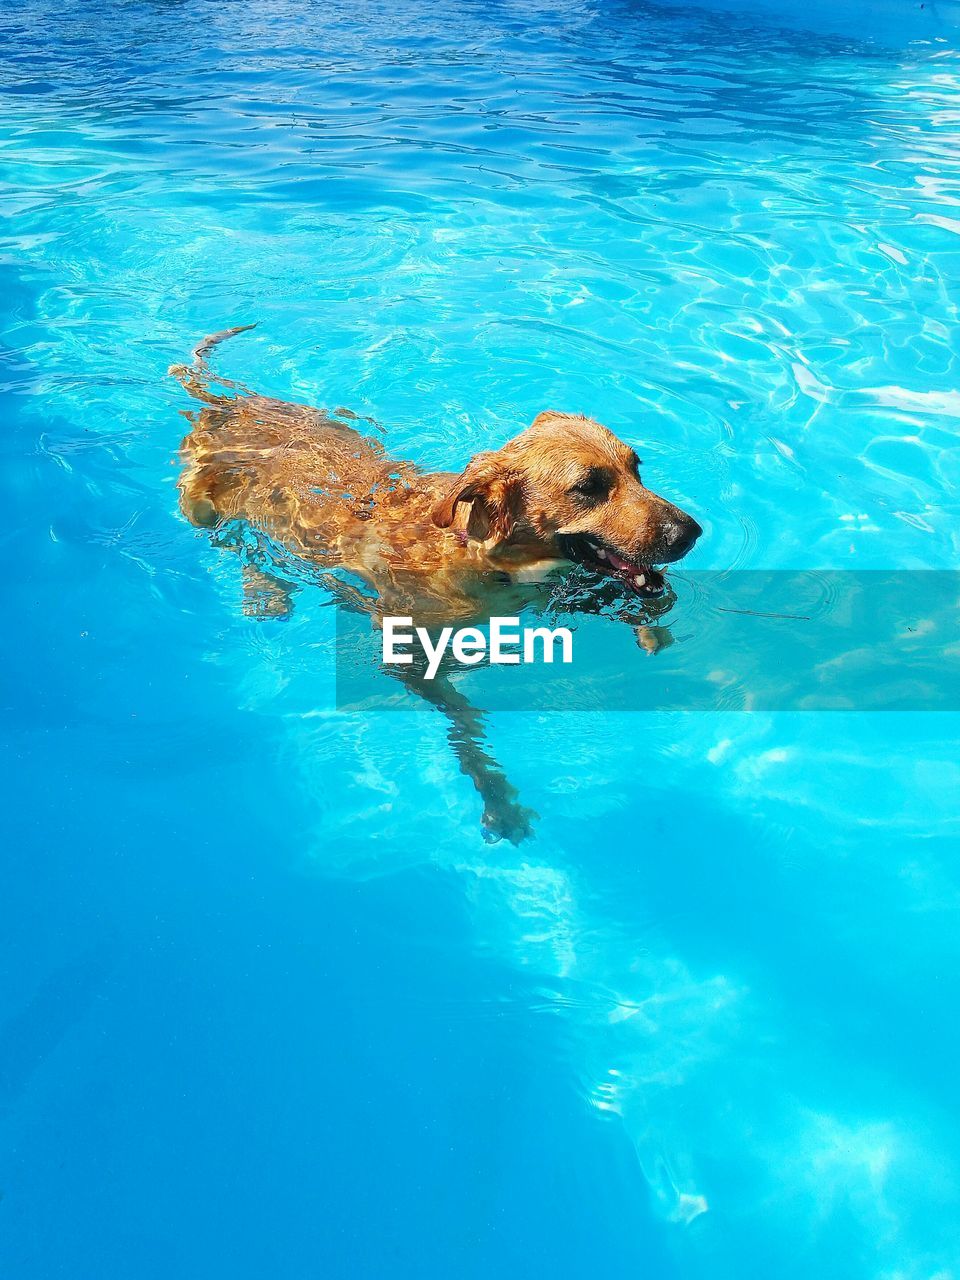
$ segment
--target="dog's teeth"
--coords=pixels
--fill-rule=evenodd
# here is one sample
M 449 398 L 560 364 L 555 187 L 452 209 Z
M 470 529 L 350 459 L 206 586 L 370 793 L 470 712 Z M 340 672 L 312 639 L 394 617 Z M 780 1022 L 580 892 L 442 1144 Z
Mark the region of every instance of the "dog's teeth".
M 597 548 L 596 553 L 599 559 L 604 561 L 607 559 L 607 555 L 606 551 L 602 548 Z
M 634 576 L 634 582 L 636 586 L 641 587 L 645 585 L 646 581 L 646 577 L 642 573 Z

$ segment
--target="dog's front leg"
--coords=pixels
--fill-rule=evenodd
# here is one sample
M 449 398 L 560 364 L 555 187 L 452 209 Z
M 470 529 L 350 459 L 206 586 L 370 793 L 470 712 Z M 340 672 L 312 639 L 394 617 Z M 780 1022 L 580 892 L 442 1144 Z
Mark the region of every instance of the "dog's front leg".
M 242 569 L 242 609 L 245 616 L 257 620 L 279 619 L 288 617 L 293 609 L 293 596 L 296 586 L 251 564 L 243 564 Z
M 517 790 L 509 781 L 500 765 L 487 748 L 483 713 L 455 688 L 445 675 L 439 674 L 433 679 L 426 679 L 425 667 L 416 663 L 412 666 L 390 672 L 407 687 L 442 712 L 449 722 L 448 737 L 463 773 L 472 780 L 483 802 L 482 824 L 486 838 L 492 841 L 506 839 L 515 845 L 532 835 L 532 821 L 540 815 L 520 803 Z

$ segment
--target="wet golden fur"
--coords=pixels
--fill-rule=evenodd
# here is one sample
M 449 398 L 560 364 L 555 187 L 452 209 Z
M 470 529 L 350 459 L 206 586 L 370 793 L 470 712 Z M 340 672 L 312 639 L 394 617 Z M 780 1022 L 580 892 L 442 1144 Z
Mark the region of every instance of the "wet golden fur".
M 170 370 L 203 405 L 182 445 L 181 508 L 190 521 L 205 528 L 240 519 L 262 530 L 293 554 L 326 567 L 343 567 L 362 577 L 377 593 L 380 615 L 403 610 L 426 623 L 480 616 L 486 611 L 477 595 L 477 582 L 515 580 L 546 570 L 565 558 L 563 538 L 589 535 L 633 562 L 648 564 L 676 559 L 669 539 L 683 521 L 700 533 L 688 516 L 641 484 L 635 452 L 596 420 L 548 410 L 504 447 L 474 456 L 460 473 L 424 471 L 413 462 L 390 457 L 380 440 L 333 414 L 240 391 L 237 395 L 214 395 L 205 359 L 212 346 L 239 329 L 211 336 L 197 349 L 195 364 Z M 603 492 L 583 492 L 583 483 L 602 478 Z
M 631 584 L 643 566 L 680 557 L 701 532 L 694 520 L 641 484 L 635 452 L 599 423 L 583 416 L 547 411 L 504 447 L 474 456 L 460 473 L 425 471 L 411 461 L 391 458 L 375 434 L 357 429 L 355 416 L 341 409 L 330 413 L 261 396 L 211 374 L 205 359 L 212 348 L 241 328 L 209 336 L 196 350 L 193 363 L 170 369 L 202 407 L 188 415 L 192 428 L 182 443 L 181 506 L 188 520 L 227 541 L 234 521 L 261 530 L 289 553 L 322 568 L 345 568 L 373 589 L 373 595 L 350 589 L 339 575 L 328 575 L 329 588 L 377 623 L 387 615 L 411 616 L 422 626 L 514 615 L 529 601 L 530 581 L 547 573 L 585 540 L 600 549 L 591 566 Z M 488 837 L 520 841 L 530 834 L 532 817 L 485 744 L 483 715 L 443 673 L 431 681 L 413 664 L 388 672 L 447 717 L 449 744 L 483 800 L 482 825 Z M 256 617 L 282 617 L 290 607 L 290 585 L 272 560 L 267 567 L 244 563 L 244 610 Z M 617 565 L 613 552 L 632 563 Z

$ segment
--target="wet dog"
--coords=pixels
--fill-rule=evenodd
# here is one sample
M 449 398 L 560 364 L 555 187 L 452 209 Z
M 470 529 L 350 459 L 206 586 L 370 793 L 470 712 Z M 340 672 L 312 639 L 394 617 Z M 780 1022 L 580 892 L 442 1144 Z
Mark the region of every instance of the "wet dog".
M 182 446 L 184 467 L 179 483 L 182 511 L 195 526 L 219 530 L 237 521 L 253 527 L 299 558 L 358 577 L 373 593 L 355 598 L 374 618 L 407 613 L 424 625 L 485 619 L 504 612 L 503 593 L 570 561 L 582 563 L 643 600 L 655 600 L 666 588 L 660 565 L 678 560 L 692 548 L 702 530 L 693 517 L 643 486 L 637 453 L 597 421 L 578 415 L 546 410 L 504 447 L 475 455 L 459 473 L 425 471 L 411 461 L 392 458 L 374 434 L 356 429 L 356 417 L 342 410 L 329 413 L 256 395 L 211 374 L 206 359 L 216 344 L 252 325 L 213 334 L 196 347 L 192 364 L 171 367 L 171 372 L 202 405 Z M 485 802 L 484 826 L 493 834 L 519 838 L 528 831 L 528 820 L 498 767 L 481 749 L 482 719 L 448 684 L 428 689 L 415 671 L 404 673 L 405 682 L 444 710 L 455 726 L 451 735 L 463 770 L 472 777 Z M 280 616 L 290 607 L 290 592 L 280 576 L 245 564 L 245 608 L 252 614 Z

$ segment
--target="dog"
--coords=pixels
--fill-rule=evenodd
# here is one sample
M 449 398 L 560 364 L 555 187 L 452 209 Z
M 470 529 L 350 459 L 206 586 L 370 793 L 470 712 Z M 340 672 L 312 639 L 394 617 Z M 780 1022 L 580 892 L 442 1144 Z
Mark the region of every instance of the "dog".
M 194 349 L 192 364 L 171 366 L 170 372 L 204 408 L 188 416 L 193 426 L 181 445 L 180 505 L 194 526 L 220 532 L 240 524 L 258 530 L 287 553 L 328 570 L 344 570 L 373 593 L 351 593 L 337 580 L 338 595 L 380 622 L 384 616 L 410 615 L 424 626 L 483 620 L 512 610 L 503 597 L 571 562 L 585 567 L 628 594 L 651 602 L 664 595 L 667 583 L 659 565 L 677 561 L 691 549 L 703 531 L 695 518 L 644 486 L 636 452 L 600 423 L 585 416 L 546 410 L 504 447 L 475 455 L 459 473 L 424 471 L 411 461 L 392 458 L 376 435 L 357 429 L 357 416 L 342 408 L 331 413 L 264 397 L 212 374 L 206 359 L 219 342 L 255 327 L 246 325 L 209 335 Z M 519 840 L 530 832 L 530 815 L 482 745 L 482 716 L 446 681 L 424 681 L 421 671 L 405 671 L 402 680 L 446 713 L 462 770 L 472 778 L 484 801 L 483 827 L 489 836 Z M 244 608 L 254 616 L 282 617 L 291 608 L 291 589 L 280 573 L 244 564 Z

